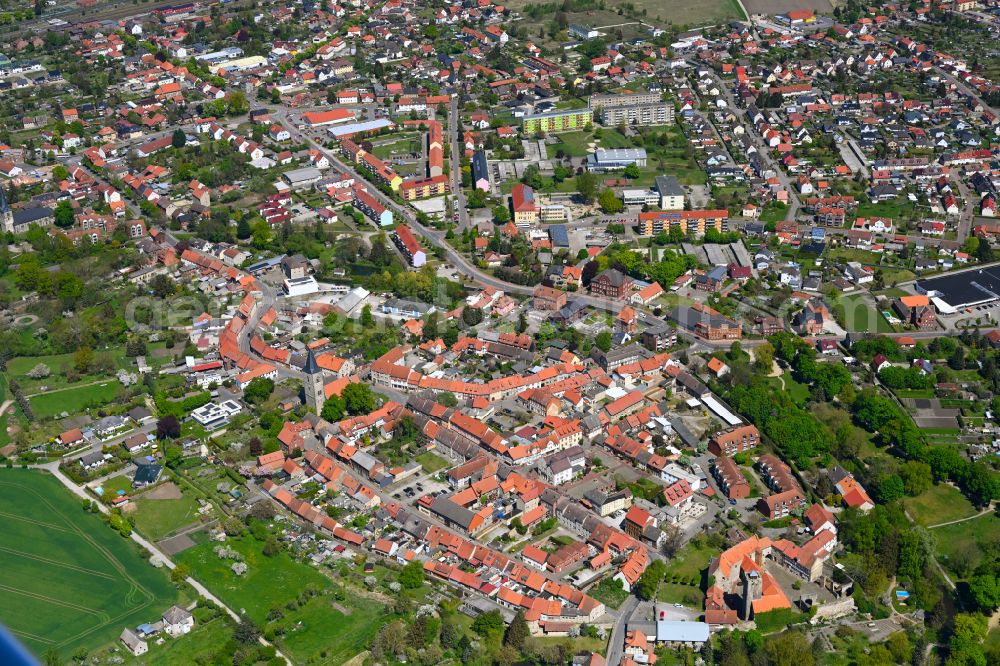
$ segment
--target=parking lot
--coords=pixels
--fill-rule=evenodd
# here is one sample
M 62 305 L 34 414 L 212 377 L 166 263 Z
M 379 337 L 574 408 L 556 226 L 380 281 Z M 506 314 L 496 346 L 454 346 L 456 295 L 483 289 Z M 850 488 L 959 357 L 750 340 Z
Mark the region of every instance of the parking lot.
M 423 475 L 402 483 L 396 488 L 392 490 L 392 496 L 394 500 L 405 502 L 411 502 L 423 496 L 428 495 L 435 497 L 450 490 L 448 485 L 434 479 L 432 475 Z

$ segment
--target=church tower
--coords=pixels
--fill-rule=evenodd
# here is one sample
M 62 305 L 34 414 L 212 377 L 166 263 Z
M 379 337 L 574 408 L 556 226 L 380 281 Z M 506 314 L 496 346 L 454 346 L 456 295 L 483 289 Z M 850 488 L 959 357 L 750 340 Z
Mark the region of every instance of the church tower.
M 13 214 L 2 187 L 0 187 L 0 228 L 5 232 L 14 232 Z
M 314 409 L 317 414 L 321 413 L 325 400 L 325 383 L 322 369 L 318 365 L 313 351 L 309 350 L 307 359 L 304 369 L 306 375 L 304 388 L 306 401 L 307 406 Z

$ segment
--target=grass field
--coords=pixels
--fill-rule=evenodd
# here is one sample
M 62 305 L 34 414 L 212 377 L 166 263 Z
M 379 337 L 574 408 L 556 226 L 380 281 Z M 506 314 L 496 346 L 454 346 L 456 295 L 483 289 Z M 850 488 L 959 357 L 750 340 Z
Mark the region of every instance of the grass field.
M 26 394 L 34 393 L 40 386 L 47 386 L 53 388 L 68 386 L 63 372 L 73 364 L 73 353 L 62 354 L 31 357 L 19 357 L 9 360 L 7 367 L 7 371 L 10 377 L 17 380 Z M 97 354 L 110 354 L 118 368 L 135 367 L 130 359 L 126 358 L 124 345 L 94 352 Z M 44 364 L 48 366 L 51 374 L 43 379 L 32 379 L 25 375 L 38 364 Z M 81 383 L 99 380 L 102 376 L 96 375 L 87 375 L 80 378 Z
M 796 404 L 803 405 L 807 402 L 810 396 L 810 389 L 808 385 L 800 383 L 793 378 L 790 372 L 785 372 L 779 377 L 767 377 L 766 381 L 780 391 L 784 385 L 784 390 L 792 399 Z
M 152 568 L 131 540 L 124 539 L 105 525 L 97 515 L 83 512 L 77 500 L 54 478 L 38 471 L 0 470 L 0 509 L 6 529 L 0 549 L 0 587 L 4 600 L 0 607 L 0 620 L 33 651 L 40 655 L 53 648 L 66 658 L 80 647 L 92 649 L 115 641 L 124 627 L 157 620 L 162 612 L 177 600 L 178 592 L 169 581 L 166 571 Z
M 844 309 L 844 328 L 849 331 L 887 333 L 893 332 L 892 328 L 865 294 L 855 294 L 853 295 L 842 295 L 839 300 Z
M 149 653 L 136 658 L 128 657 L 126 663 L 142 664 L 144 666 L 172 666 L 176 664 L 187 664 L 210 663 L 213 656 L 217 655 L 231 637 L 233 632 L 232 626 L 222 618 L 216 618 L 204 624 L 196 624 L 196 628 L 182 638 L 168 640 L 162 645 L 156 645 L 154 641 L 149 643 Z
M 957 520 L 974 515 L 977 511 L 961 492 L 952 486 L 942 483 L 931 488 L 918 496 L 905 499 L 904 503 L 909 513 L 917 523 L 926 526 Z
M 199 506 L 195 498 L 189 494 L 185 494 L 181 499 L 150 499 L 141 496 L 134 500 L 136 507 L 135 511 L 131 514 L 134 518 L 136 528 L 150 539 L 159 540 L 180 529 L 198 521 L 198 511 Z
M 121 385 L 115 378 L 92 384 L 51 391 L 33 396 L 29 398 L 29 403 L 34 414 L 38 418 L 54 417 L 64 412 L 73 413 L 82 411 L 89 407 L 98 407 L 114 401 L 118 395 Z
M 349 612 L 345 614 L 333 606 L 329 596 L 319 596 L 313 598 L 294 613 L 289 613 L 283 621 L 286 631 L 284 636 L 279 642 L 281 648 L 297 663 L 342 664 L 366 649 L 367 645 L 385 622 L 383 606 L 372 600 L 353 595 L 344 605 Z
M 1000 519 L 992 512 L 971 520 L 933 529 L 931 533 L 935 538 L 939 560 L 942 565 L 962 578 L 978 566 L 984 554 L 993 552 L 1000 547 Z
M 313 568 L 295 560 L 285 550 L 273 557 L 264 556 L 261 551 L 261 544 L 246 535 L 241 539 L 230 539 L 227 544 L 242 554 L 249 570 L 242 576 L 236 576 L 231 569 L 232 561 L 219 559 L 213 551 L 218 544 L 206 542 L 177 554 L 177 559 L 190 567 L 194 576 L 212 590 L 225 603 L 238 612 L 242 610 L 263 627 L 280 625 L 285 634 L 278 639 L 279 647 L 297 662 L 337 665 L 355 656 L 384 623 L 384 607 L 377 602 L 348 591 L 342 606 L 336 603 L 331 593 L 338 586 Z M 285 604 L 295 600 L 307 585 L 320 593 L 291 611 Z M 283 618 L 272 622 L 267 622 L 268 611 L 280 608 Z
M 416 462 L 420 463 L 425 471 L 429 473 L 433 473 L 452 465 L 445 459 L 431 452 L 425 452 L 415 457 Z
M 660 26 L 671 24 L 675 25 L 702 26 L 718 24 L 729 20 L 746 18 L 735 0 L 709 0 L 705 2 L 694 0 L 677 0 L 668 4 L 664 3 L 660 0 L 634 0 L 631 4 L 638 13 L 645 11 L 644 21 Z M 567 13 L 567 22 L 596 27 L 628 23 L 629 19 L 616 13 L 610 7 L 604 11 L 599 9 Z M 637 26 L 625 26 L 622 31 L 629 33 L 623 35 L 626 40 L 634 35 L 649 34 Z M 527 0 L 514 0 L 509 6 L 520 9 L 530 4 Z M 544 24 L 553 19 L 552 14 L 539 18 L 534 24 Z M 605 31 L 615 37 L 612 30 Z
M 719 552 L 707 546 L 692 542 L 682 549 L 676 557 L 668 562 L 667 573 L 664 581 L 658 589 L 657 600 L 670 603 L 680 603 L 688 607 L 700 609 L 703 603 L 704 595 L 701 588 L 703 573 L 707 569 L 712 557 Z

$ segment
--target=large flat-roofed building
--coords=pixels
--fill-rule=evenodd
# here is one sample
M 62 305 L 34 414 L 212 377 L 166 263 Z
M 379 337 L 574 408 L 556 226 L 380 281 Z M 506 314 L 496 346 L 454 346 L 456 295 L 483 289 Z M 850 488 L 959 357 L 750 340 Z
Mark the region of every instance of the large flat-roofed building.
M 623 123 L 631 125 L 644 126 L 670 124 L 674 119 L 674 109 L 671 103 L 663 101 L 660 94 L 646 91 L 639 91 L 590 96 L 590 106 L 600 118 L 601 123 L 607 126 L 615 126 Z
M 587 169 L 593 172 L 600 172 L 623 169 L 633 164 L 640 167 L 647 166 L 647 154 L 644 148 L 625 148 L 623 149 L 598 149 L 587 158 Z
M 623 203 L 627 206 L 631 206 L 635 205 L 640 206 L 646 205 L 651 206 L 659 206 L 660 200 L 660 196 L 654 191 L 646 189 L 625 189 L 622 193 Z
M 662 101 L 662 94 L 646 91 L 624 91 L 622 92 L 607 94 L 598 94 L 590 96 L 590 107 L 594 109 L 601 108 L 614 108 L 649 104 L 653 104 Z
M 727 230 L 728 216 L 728 210 L 719 210 L 669 211 L 641 212 L 638 217 L 640 234 L 649 236 L 678 227 L 684 235 L 689 233 L 700 237 L 710 228 L 722 233 Z
M 642 126 L 668 125 L 674 122 L 674 107 L 668 103 L 658 103 L 630 106 L 608 107 L 602 108 L 599 117 L 604 126 L 616 126 L 624 123 L 629 125 Z
M 314 167 L 305 167 L 297 169 L 291 170 L 283 174 L 283 178 L 293 190 L 304 189 L 310 187 L 319 181 L 322 177 L 322 172 L 318 169 Z
M 329 127 L 326 131 L 335 139 L 340 139 L 349 138 L 353 136 L 373 133 L 383 129 L 390 129 L 395 127 L 395 124 L 390 120 L 386 118 L 379 118 L 370 120 Z M 336 120 L 325 123 L 323 124 L 330 124 L 330 122 L 345 122 L 351 118 L 346 118 L 342 121 Z
M 522 120 L 522 129 L 524 133 L 531 134 L 538 132 L 555 132 L 579 130 L 592 123 L 594 113 L 588 108 L 549 112 L 524 116 Z
M 917 292 L 928 296 L 938 312 L 945 314 L 952 314 L 964 308 L 1000 300 L 1000 264 L 979 268 L 916 281 Z
M 665 211 L 684 210 L 685 191 L 675 176 L 657 176 L 655 179 L 655 187 L 659 197 L 658 206 Z
M 227 425 L 231 417 L 234 416 L 242 411 L 242 406 L 234 400 L 229 399 L 218 403 L 209 403 L 192 411 L 191 417 L 207 430 L 214 430 Z

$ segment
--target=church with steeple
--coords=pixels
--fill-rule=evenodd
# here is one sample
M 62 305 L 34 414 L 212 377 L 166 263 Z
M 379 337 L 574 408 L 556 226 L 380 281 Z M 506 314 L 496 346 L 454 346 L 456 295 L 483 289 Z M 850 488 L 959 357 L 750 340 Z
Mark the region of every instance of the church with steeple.
M 303 370 L 306 375 L 304 386 L 306 405 L 314 410 L 316 414 L 320 414 L 322 410 L 325 400 L 325 383 L 323 370 L 319 366 L 313 351 L 309 350 L 306 362 Z
M 1 186 L 0 189 L 0 227 L 6 232 L 13 232 L 14 226 L 13 213 L 7 200 L 6 195 Z

